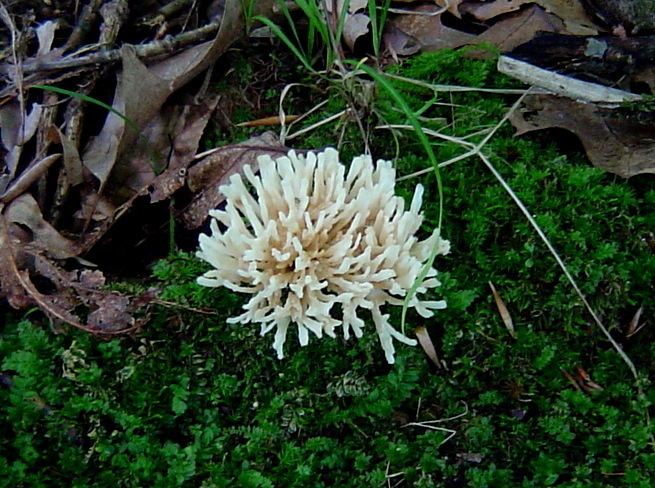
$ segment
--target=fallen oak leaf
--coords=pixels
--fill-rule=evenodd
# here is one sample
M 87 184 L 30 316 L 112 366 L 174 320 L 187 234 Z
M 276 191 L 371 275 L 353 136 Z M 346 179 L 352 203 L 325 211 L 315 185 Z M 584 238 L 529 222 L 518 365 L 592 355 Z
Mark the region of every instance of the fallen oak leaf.
M 478 3 L 468 2 L 461 6 L 462 13 L 469 14 L 481 21 L 485 21 L 499 17 L 505 14 L 517 11 L 525 4 L 529 4 L 538 5 L 547 12 L 556 16 L 561 19 L 568 33 L 576 35 L 594 35 L 599 32 L 593 21 L 579 1 L 563 0 L 497 0 L 492 2 Z
M 540 32 L 552 32 L 557 33 L 564 32 L 564 26 L 559 18 L 545 11 L 537 5 L 532 5 L 528 8 L 505 16 L 485 31 L 479 35 L 476 42 L 487 42 L 492 44 L 497 47 L 500 51 L 505 52 L 510 51 L 532 39 Z
M 655 173 L 655 140 L 652 129 L 652 115 L 642 112 L 643 117 L 627 114 L 623 111 L 606 108 L 590 103 L 582 103 L 563 97 L 552 95 L 528 95 L 523 100 L 522 106 L 511 114 L 510 121 L 517 130 L 516 135 L 521 135 L 532 131 L 553 128 L 565 129 L 576 135 L 580 140 L 590 161 L 599 168 L 626 178 L 642 173 Z
M 407 55 L 412 54 L 418 50 L 431 51 L 449 48 L 454 48 L 486 42 L 494 45 L 504 52 L 509 51 L 533 38 L 537 33 L 542 31 L 559 33 L 565 31 L 561 20 L 555 16 L 546 12 L 536 4 L 531 7 L 512 14 L 507 15 L 479 35 L 470 34 L 444 25 L 441 19 L 441 15 L 435 7 L 425 6 L 416 9 L 417 12 L 431 12 L 435 15 L 424 16 L 408 15 L 397 17 L 391 21 L 385 32 L 384 40 L 385 45 L 392 55 Z

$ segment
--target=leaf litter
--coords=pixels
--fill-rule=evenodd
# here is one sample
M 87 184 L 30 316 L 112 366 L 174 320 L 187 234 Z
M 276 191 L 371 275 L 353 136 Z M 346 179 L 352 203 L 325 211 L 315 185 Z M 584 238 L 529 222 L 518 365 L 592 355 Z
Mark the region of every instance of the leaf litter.
M 35 302 L 50 316 L 90 330 L 111 329 L 132 330 L 138 323 L 132 304 L 144 301 L 100 291 L 103 285 L 89 286 L 90 293 L 80 283 L 85 272 L 102 274 L 101 270 L 83 269 L 90 264 L 82 258 L 131 207 L 135 200 L 145 197 L 153 204 L 172 198 L 181 190 L 191 192 L 192 200 L 177 214 L 189 230 L 203 224 L 208 210 L 222 203 L 217 187 L 261 153 L 276 155 L 287 150 L 272 133 L 264 133 L 240 144 L 227 145 L 198 162 L 194 155 L 220 95 L 200 90 L 196 96 L 171 97 L 200 74 L 210 75 L 213 64 L 245 31 L 241 1 L 227 0 L 218 8 L 201 13 L 193 2 L 194 15 L 166 4 L 155 12 L 143 10 L 143 6 L 117 0 L 85 4 L 77 17 L 63 12 L 64 22 L 42 19 L 33 26 L 20 24 L 23 6 L 13 3 L 9 12 L 3 5 L 0 17 L 8 29 L 9 50 L 0 59 L 0 74 L 11 82 L 0 91 L 0 122 L 4 160 L 0 180 L 0 201 L 3 230 L 3 260 L 13 264 L 0 272 L 1 295 L 19 308 Z M 606 12 L 584 10 L 580 1 L 550 0 L 513 0 L 505 1 L 437 0 L 430 5 L 406 0 L 392 3 L 383 38 L 385 56 L 395 59 L 418 51 L 467 46 L 485 41 L 508 53 L 537 36 L 537 32 L 551 32 L 586 38 L 609 29 L 597 20 L 608 16 Z M 564 127 L 577 134 L 595 165 L 623 176 L 652 171 L 652 147 L 645 123 L 614 116 L 613 109 L 542 94 L 525 96 L 521 109 L 511 116 L 520 133 L 551 127 Z M 353 53 L 360 39 L 368 35 L 370 21 L 364 0 L 352 0 L 344 18 L 344 42 Z M 99 96 L 115 110 L 98 117 L 90 103 L 79 98 L 37 93 L 35 85 L 65 86 L 88 97 Z M 38 276 L 59 284 L 50 295 L 39 290 L 30 279 Z M 275 1 L 257 2 L 252 15 L 272 16 Z M 68 312 L 81 303 L 90 308 L 86 324 Z M 614 31 L 628 37 L 642 27 L 621 18 L 625 28 Z M 135 45 L 126 44 L 121 35 L 131 29 L 142 37 Z M 652 87 L 652 67 L 634 75 Z M 19 53 L 15 43 L 30 36 L 35 40 Z M 340 14 L 346 2 L 336 2 L 336 13 Z M 79 268 L 71 270 L 71 258 Z M 36 139 L 36 151 L 29 146 Z

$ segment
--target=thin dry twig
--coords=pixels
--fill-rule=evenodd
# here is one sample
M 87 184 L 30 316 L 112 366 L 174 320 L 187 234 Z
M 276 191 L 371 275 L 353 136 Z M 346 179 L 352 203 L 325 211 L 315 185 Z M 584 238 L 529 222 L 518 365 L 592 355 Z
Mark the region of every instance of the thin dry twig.
M 137 57 L 142 60 L 151 59 L 166 54 L 171 54 L 188 45 L 205 40 L 217 32 L 221 23 L 221 18 L 191 31 L 181 33 L 173 37 L 133 46 Z M 97 52 L 83 56 L 77 56 L 77 52 L 58 60 L 48 61 L 27 60 L 23 64 L 23 73 L 39 73 L 64 69 L 77 68 L 92 65 L 99 65 L 120 61 L 122 54 L 121 48 Z
M 465 408 L 464 412 L 451 417 L 446 418 L 427 421 L 415 422 L 410 422 L 403 425 L 402 428 L 410 427 L 410 426 L 448 433 L 448 436 L 438 445 L 440 446 L 444 444 L 457 434 L 457 431 L 453 429 L 449 429 L 444 427 L 440 427 L 434 424 L 439 424 L 451 421 L 456 420 L 465 416 L 468 414 L 468 405 L 464 403 Z

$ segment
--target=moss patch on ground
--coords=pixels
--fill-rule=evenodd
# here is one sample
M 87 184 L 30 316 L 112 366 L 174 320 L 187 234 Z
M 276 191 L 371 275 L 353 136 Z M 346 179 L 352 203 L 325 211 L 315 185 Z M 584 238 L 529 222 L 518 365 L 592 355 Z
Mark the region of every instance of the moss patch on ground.
M 648 378 L 654 370 L 653 328 L 647 327 L 629 339 L 623 329 L 641 303 L 651 316 L 655 261 L 647 238 L 655 226 L 655 192 L 651 180 L 623 181 L 590 167 L 581 154 L 562 154 L 561 147 L 547 140 L 513 139 L 511 127 L 503 127 L 485 148 L 493 163 L 536 216 L 592 304 L 643 375 L 638 386 L 623 362 L 594 324 L 549 253 L 501 187 L 478 160 L 470 159 L 442 169 L 445 192 L 444 235 L 452 242 L 452 254 L 435 262 L 444 285 L 437 291 L 450 306 L 428 321 L 410 315 L 410 326 L 426 325 L 448 369 L 437 372 L 420 349 L 398 345 L 396 365 L 388 366 L 371 328 L 362 340 L 312 339 L 307 347 L 299 347 L 291 331 L 284 361 L 275 359 L 271 336 L 259 337 L 257 327 L 225 324 L 226 318 L 237 314 L 244 298 L 228 291 L 197 287 L 194 279 L 206 269 L 192 254 L 180 252 L 156 264 L 152 277 L 163 290 L 163 298 L 187 307 L 216 310 L 215 316 L 191 312 L 186 308 L 162 309 L 139 336 L 105 342 L 76 331 L 55 336 L 42 321 L 9 320 L 0 337 L 3 413 L 0 419 L 0 486 L 242 486 L 246 487 L 379 486 L 404 481 L 404 486 L 651 486 L 655 471 L 652 425 L 648 419 L 655 390 Z M 435 101 L 454 105 L 434 105 L 431 92 L 396 82 L 412 108 L 421 109 L 427 126 L 461 136 L 495 125 L 511 99 L 475 93 L 444 95 Z M 434 82 L 507 87 L 512 82 L 495 74 L 492 61 L 473 61 L 451 52 L 414 57 L 398 70 L 404 75 Z M 427 161 L 411 134 L 404 134 L 397 164 L 399 176 L 426 168 Z M 514 340 L 501 322 L 487 282 L 493 282 L 511 311 L 517 335 Z M 572 373 L 581 365 L 603 389 L 588 393 L 574 389 L 562 372 Z M 371 143 L 377 157 L 393 157 L 396 145 L 388 131 L 376 130 Z M 379 91 L 375 116 L 394 124 L 406 122 Z M 332 144 L 340 131 L 327 129 L 298 141 L 298 146 L 317 147 Z M 409 199 L 419 180 L 435 196 L 434 175 L 403 181 L 398 190 Z M 426 234 L 436 225 L 436 198 L 424 202 Z M 359 153 L 357 126 L 346 128 L 346 152 Z M 440 161 L 463 151 L 451 143 L 434 144 Z M 332 99 L 322 116 L 340 110 L 340 100 Z

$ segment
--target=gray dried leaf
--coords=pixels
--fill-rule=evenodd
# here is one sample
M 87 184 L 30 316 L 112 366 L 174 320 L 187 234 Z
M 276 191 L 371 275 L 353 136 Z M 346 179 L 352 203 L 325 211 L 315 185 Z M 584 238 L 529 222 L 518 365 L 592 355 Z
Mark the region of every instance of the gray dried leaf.
M 58 23 L 54 21 L 47 21 L 41 24 L 36 28 L 36 32 L 39 46 L 36 56 L 38 58 L 43 56 L 49 53 L 52 49 L 52 44 L 54 40 L 55 32 L 58 26 Z
M 187 105 L 181 108 L 181 114 L 175 119 L 175 123 L 165 140 L 168 144 L 172 139 L 172 147 L 168 146 L 165 150 L 171 155 L 169 160 L 167 169 L 162 173 L 154 178 L 151 184 L 153 188 L 150 194 L 151 202 L 157 202 L 169 197 L 173 193 L 183 186 L 186 178 L 187 168 L 192 162 L 205 128 L 218 102 L 218 96 L 210 100 L 196 105 Z
M 33 104 L 29 114 L 22 114 L 20 104 L 15 100 L 0 107 L 0 135 L 3 145 L 7 151 L 4 162 L 5 167 L 8 169 L 9 179 L 5 182 L 5 187 L 10 183 L 16 172 L 23 146 L 35 135 L 43 109 L 41 105 L 36 103 Z
M 122 48 L 122 56 L 123 68 L 120 74 L 113 101 L 113 108 L 133 123 L 127 126 L 126 120 L 112 112 L 107 115 L 103 129 L 89 144 L 84 152 L 83 163 L 98 179 L 103 187 L 112 170 L 125 149 L 137 139 L 139 134 L 132 124 L 137 127 L 143 127 L 160 109 L 166 99 L 172 91 L 169 83 L 157 76 L 138 59 L 132 46 L 127 45 Z
M 345 20 L 343 32 L 344 39 L 349 48 L 352 50 L 357 39 L 362 36 L 368 33 L 369 31 L 370 18 L 366 15 L 362 13 L 357 13 L 353 14 L 348 14 Z
M 5 191 L 0 194 L 0 200 L 7 203 L 23 193 L 45 173 L 61 156 L 61 154 L 53 154 L 43 158 L 40 160 L 35 162 L 18 176 L 11 185 Z
M 226 0 L 220 26 L 216 37 L 212 40 L 193 47 L 149 67 L 152 73 L 169 82 L 172 90 L 177 90 L 204 70 L 221 55 L 237 40 L 245 33 L 245 29 L 241 5 L 241 0 Z M 271 16 L 272 9 L 277 0 L 260 0 L 255 2 L 253 15 Z
M 64 237 L 51 225 L 45 220 L 35 199 L 30 194 L 22 194 L 11 202 L 6 209 L 4 213 L 6 219 L 8 223 L 19 224 L 28 228 L 32 234 L 31 246 L 41 250 L 56 259 L 63 259 L 75 256 L 78 254 L 75 243 Z
M 77 146 L 71 141 L 69 137 L 58 128 L 57 127 L 57 132 L 63 151 L 63 162 L 66 173 L 66 177 L 71 186 L 75 186 L 83 182 L 83 171 L 81 159 Z

